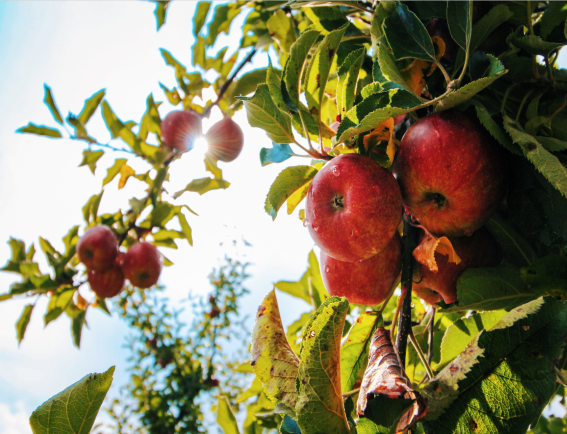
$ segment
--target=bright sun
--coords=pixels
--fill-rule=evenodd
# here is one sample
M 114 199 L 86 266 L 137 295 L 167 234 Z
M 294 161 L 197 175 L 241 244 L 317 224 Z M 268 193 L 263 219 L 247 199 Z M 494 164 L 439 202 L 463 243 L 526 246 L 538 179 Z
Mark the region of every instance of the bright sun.
M 199 137 L 194 143 L 193 153 L 196 154 L 200 155 L 204 155 L 208 149 L 208 145 L 207 141 L 205 137 Z

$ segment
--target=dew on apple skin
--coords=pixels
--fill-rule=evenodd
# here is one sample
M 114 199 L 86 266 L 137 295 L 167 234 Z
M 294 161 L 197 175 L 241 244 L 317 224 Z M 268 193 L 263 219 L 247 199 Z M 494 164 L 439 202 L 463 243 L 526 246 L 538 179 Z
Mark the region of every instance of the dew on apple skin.
M 333 175 L 338 176 L 340 175 L 340 169 L 336 166 L 332 168 L 332 171 Z
M 325 268 L 325 272 L 328 273 L 330 272 L 330 266 L 326 266 Z
M 318 232 L 319 228 L 319 226 L 312 226 L 313 230 L 316 232 Z

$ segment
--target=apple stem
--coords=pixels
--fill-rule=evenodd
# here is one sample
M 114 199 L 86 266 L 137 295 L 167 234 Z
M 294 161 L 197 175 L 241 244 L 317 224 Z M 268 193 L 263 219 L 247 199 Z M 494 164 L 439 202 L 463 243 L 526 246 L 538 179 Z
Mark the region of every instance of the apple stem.
M 401 280 L 403 301 L 401 313 L 398 319 L 398 329 L 396 345 L 400 360 L 401 365 L 405 367 L 406 352 L 408 336 L 411 331 L 411 315 L 412 293 L 412 288 L 414 261 L 413 251 L 417 243 L 417 238 L 418 230 L 410 223 L 408 216 L 404 216 L 404 222 L 402 244 L 402 271 Z

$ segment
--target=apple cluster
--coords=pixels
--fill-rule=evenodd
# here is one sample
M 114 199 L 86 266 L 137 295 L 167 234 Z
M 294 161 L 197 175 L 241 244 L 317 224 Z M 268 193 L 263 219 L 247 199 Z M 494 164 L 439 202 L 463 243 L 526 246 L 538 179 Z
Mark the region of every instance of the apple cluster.
M 164 119 L 161 124 L 162 139 L 166 147 L 175 152 L 181 153 L 189 151 L 193 148 L 195 143 L 202 135 L 202 121 L 201 116 L 194 112 L 190 111 L 177 110 L 169 113 Z M 212 125 L 204 136 L 208 144 L 207 156 L 217 161 L 230 162 L 236 159 L 242 150 L 244 141 L 244 135 L 240 126 L 229 117 L 224 117 L 222 120 Z
M 398 232 L 402 214 L 411 222 L 438 237 L 447 236 L 461 260 L 458 264 L 450 263 L 446 255 L 434 253 L 439 270 L 435 273 L 419 263 L 414 277 L 416 294 L 429 303 L 453 303 L 457 301 L 457 278 L 468 268 L 495 266 L 502 260 L 499 248 L 486 229 L 481 228 L 502 201 L 506 192 L 506 162 L 498 146 L 492 138 L 479 124 L 460 112 L 448 111 L 427 116 L 414 123 L 407 131 L 401 141 L 391 174 L 369 157 L 358 154 L 342 154 L 325 165 L 314 178 L 308 191 L 305 216 L 310 235 L 321 250 L 321 266 L 323 279 L 330 294 L 347 297 L 351 303 L 373 305 L 383 302 L 398 283 L 401 269 L 401 239 Z
M 116 296 L 121 292 L 125 284 L 125 279 L 129 280 L 131 284 L 140 288 L 148 288 L 157 283 L 162 267 L 162 257 L 156 247 L 146 242 L 138 242 L 131 246 L 126 253 L 119 251 L 117 239 L 113 232 L 108 226 L 98 225 L 87 230 L 77 244 L 77 254 L 80 261 L 87 267 L 87 279 L 92 290 L 99 298 L 107 298 Z

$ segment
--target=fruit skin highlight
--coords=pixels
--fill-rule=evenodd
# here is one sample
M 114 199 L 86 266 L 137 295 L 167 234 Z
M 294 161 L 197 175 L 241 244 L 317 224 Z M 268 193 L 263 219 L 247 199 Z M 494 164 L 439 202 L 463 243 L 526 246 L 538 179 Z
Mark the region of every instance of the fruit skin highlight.
M 144 242 L 139 242 L 130 247 L 124 256 L 122 265 L 122 269 L 125 276 L 130 282 L 133 285 L 143 289 L 148 288 L 156 284 L 161 273 L 162 265 L 162 257 L 157 248 L 151 244 Z
M 225 162 L 230 162 L 236 159 L 243 149 L 244 139 L 244 134 L 240 126 L 229 117 L 225 117 L 224 119 L 212 125 L 205 135 L 208 145 L 208 149 L 207 153 L 216 159 Z
M 87 269 L 100 271 L 109 269 L 113 267 L 118 254 L 118 249 L 117 240 L 114 234 L 110 228 L 104 225 L 98 225 L 88 229 L 78 242 L 76 246 L 76 251 L 80 261 L 87 267 Z
M 120 265 L 117 260 L 115 265 L 109 269 L 100 271 L 94 270 L 88 270 L 87 281 L 88 281 L 92 291 L 100 298 L 107 298 L 117 296 L 122 290 L 125 283 L 125 278 Z
M 193 148 L 196 140 L 202 136 L 202 124 L 201 117 L 196 113 L 189 111 L 176 110 L 169 113 L 161 123 L 161 131 L 164 144 L 171 150 L 176 150 L 180 152 L 187 152 Z
M 393 172 L 399 183 L 406 212 L 416 219 L 433 234 L 457 237 L 471 234 L 485 223 L 505 196 L 507 165 L 499 145 L 482 126 L 457 111 L 452 111 L 434 114 L 423 118 L 409 128 L 402 140 L 393 167 Z
M 366 305 L 378 305 L 386 299 L 399 281 L 401 269 L 401 258 L 402 244 L 400 235 L 396 233 L 389 243 L 376 255 L 368 259 L 351 262 L 345 262 L 337 260 L 321 252 L 320 258 L 321 262 L 321 273 L 326 288 L 331 296 L 345 296 L 350 303 Z
M 438 273 L 431 272 L 425 265 L 419 264 L 419 271 L 414 278 L 413 289 L 420 298 L 430 304 L 436 303 L 442 300 L 448 304 L 457 302 L 457 280 L 466 269 L 473 268 L 497 266 L 502 261 L 502 254 L 498 245 L 486 229 L 482 227 L 471 236 L 450 239 L 455 251 L 462 261 L 458 264 L 448 262 L 448 256 L 435 253 L 435 257 L 438 267 Z
M 328 255 L 341 261 L 351 262 L 372 257 L 382 250 L 394 236 L 401 219 L 402 206 L 400 189 L 393 176 L 370 158 L 357 154 L 343 154 L 334 158 L 321 169 L 312 180 L 307 195 L 305 215 L 309 233 L 317 245 Z

